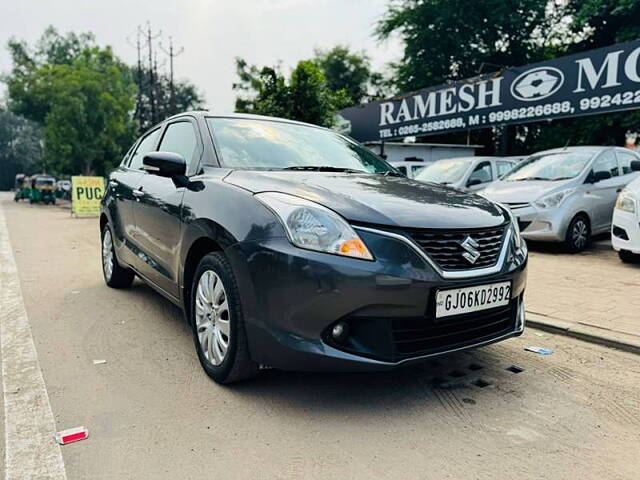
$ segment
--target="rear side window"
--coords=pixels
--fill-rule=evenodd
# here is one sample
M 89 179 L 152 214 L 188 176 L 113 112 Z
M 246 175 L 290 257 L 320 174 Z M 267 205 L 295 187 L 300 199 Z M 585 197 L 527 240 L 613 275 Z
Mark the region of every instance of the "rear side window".
M 505 161 L 498 161 L 496 162 L 497 172 L 498 178 L 500 178 L 509 172 L 513 167 L 513 163 Z
M 636 157 L 634 154 L 625 152 L 618 151 L 617 153 L 620 166 L 623 175 L 633 173 L 631 166 L 631 162 L 640 160 L 640 158 Z
M 611 177 L 619 176 L 618 164 L 614 153 L 611 149 L 601 154 L 595 162 L 593 167 L 593 171 L 597 173 L 603 171 L 610 173 Z
M 158 128 L 144 137 L 137 147 L 135 152 L 132 156 L 130 161 L 129 168 L 134 169 L 142 169 L 142 161 L 145 154 L 149 152 L 154 151 L 160 131 L 160 129 Z
M 160 146 L 158 150 L 180 154 L 184 158 L 189 165 L 195 157 L 198 150 L 198 144 L 195 131 L 193 125 L 189 122 L 178 122 L 169 124 L 163 137 Z

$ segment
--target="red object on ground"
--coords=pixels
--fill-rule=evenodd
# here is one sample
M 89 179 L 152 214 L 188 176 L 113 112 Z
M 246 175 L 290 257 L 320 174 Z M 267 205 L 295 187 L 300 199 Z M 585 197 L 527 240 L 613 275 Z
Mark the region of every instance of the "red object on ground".
M 61 431 L 56 433 L 55 438 L 57 442 L 61 445 L 72 443 L 88 438 L 88 429 L 82 426 L 83 427 L 77 427 Z

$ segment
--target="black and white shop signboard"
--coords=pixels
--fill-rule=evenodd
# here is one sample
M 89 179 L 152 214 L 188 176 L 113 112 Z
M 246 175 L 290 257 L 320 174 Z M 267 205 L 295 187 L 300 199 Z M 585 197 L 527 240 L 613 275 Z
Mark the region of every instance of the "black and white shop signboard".
M 521 67 L 515 67 L 499 72 L 436 87 L 428 88 L 409 94 L 342 110 L 338 129 L 360 141 L 372 141 L 397 139 L 409 136 L 418 136 L 567 117 L 577 116 L 640 108 L 640 40 L 629 42 Z

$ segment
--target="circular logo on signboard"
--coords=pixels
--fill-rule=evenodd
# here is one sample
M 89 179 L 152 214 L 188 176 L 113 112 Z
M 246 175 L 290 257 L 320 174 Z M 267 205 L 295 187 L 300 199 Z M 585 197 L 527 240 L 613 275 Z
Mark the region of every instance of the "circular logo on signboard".
M 560 89 L 564 82 L 564 75 L 560 70 L 552 67 L 538 67 L 522 73 L 515 79 L 511 85 L 511 94 L 517 99 L 523 101 L 534 101 L 546 98 L 552 95 Z

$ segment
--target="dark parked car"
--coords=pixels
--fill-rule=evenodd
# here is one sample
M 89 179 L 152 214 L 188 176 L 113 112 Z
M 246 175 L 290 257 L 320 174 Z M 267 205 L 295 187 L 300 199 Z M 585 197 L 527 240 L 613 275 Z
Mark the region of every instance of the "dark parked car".
M 391 369 L 436 355 L 484 345 L 521 334 L 524 327 L 523 295 L 526 281 L 527 251 L 510 211 L 483 198 L 438 185 L 410 181 L 377 156 L 350 139 L 326 129 L 287 120 L 244 115 L 214 116 L 202 111 L 172 117 L 141 136 L 110 176 L 100 219 L 104 278 L 110 287 L 130 287 L 135 274 L 185 311 L 202 367 L 216 382 L 227 383 L 246 378 L 258 371 L 260 365 L 292 370 L 362 371 Z

